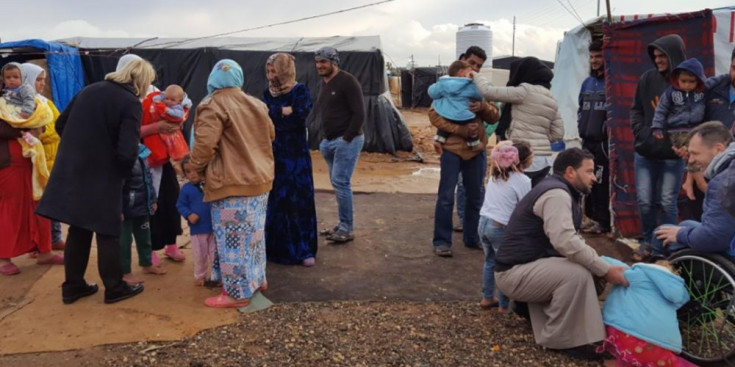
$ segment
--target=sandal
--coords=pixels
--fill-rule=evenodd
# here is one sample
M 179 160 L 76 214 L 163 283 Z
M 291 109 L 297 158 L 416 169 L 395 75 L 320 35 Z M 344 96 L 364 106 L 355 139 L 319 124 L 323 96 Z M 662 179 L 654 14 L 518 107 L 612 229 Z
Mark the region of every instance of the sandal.
M 9 262 L 4 265 L 0 266 L 0 274 L 5 276 L 9 276 L 19 274 L 20 270 L 16 265 L 11 262 Z
M 332 228 L 328 228 L 322 229 L 319 233 L 320 236 L 330 236 L 338 232 L 338 225 L 336 225 L 336 226 Z
M 452 253 L 451 249 L 447 246 L 435 246 L 434 251 L 435 254 L 440 257 L 452 257 Z
M 206 306 L 214 308 L 239 308 L 248 306 L 251 300 L 249 299 L 230 301 L 234 299 L 229 296 L 223 291 L 220 295 L 208 298 L 204 302 Z
M 353 240 L 354 240 L 354 235 L 350 233 L 341 232 L 337 232 L 328 236 L 327 235 L 327 240 L 337 244 L 341 244 L 349 242 Z
M 37 261 L 38 266 L 39 265 L 64 265 L 64 257 L 60 255 L 56 254 L 55 254 L 45 259 Z
M 483 298 L 479 304 L 481 308 L 485 309 L 496 308 L 494 307 L 499 307 L 499 303 L 497 299 L 494 298 L 490 299 Z

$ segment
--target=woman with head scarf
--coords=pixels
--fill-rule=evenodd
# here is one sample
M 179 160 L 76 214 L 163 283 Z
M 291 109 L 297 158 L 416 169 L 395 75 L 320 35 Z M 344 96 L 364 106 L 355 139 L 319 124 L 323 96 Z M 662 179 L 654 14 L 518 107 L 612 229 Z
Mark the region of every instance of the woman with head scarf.
M 269 84 L 268 89 L 264 91 L 263 99 L 268 107 L 269 115 L 275 126 L 276 138 L 273 144 L 273 151 L 275 162 L 275 176 L 272 189 L 269 195 L 266 222 L 266 250 L 268 260 L 283 264 L 301 264 L 305 266 L 314 266 L 317 249 L 316 217 L 311 159 L 306 134 L 306 119 L 312 108 L 309 90 L 304 84 L 295 82 L 296 73 L 293 55 L 278 52 L 269 57 L 266 64 L 266 73 Z
M 180 190 L 180 186 L 177 179 L 175 171 L 171 163 L 167 162 L 161 165 L 150 167 L 154 186 L 158 199 L 156 212 L 150 219 L 150 224 L 152 248 L 152 263 L 157 268 L 161 263 L 155 251 L 165 249 L 163 253 L 169 259 L 179 262 L 185 260 L 185 255 L 180 251 L 176 242 L 177 236 L 182 234 L 181 221 L 176 205 Z M 156 124 L 145 125 L 140 128 L 140 139 L 159 133 L 173 133 L 179 130 L 182 126 L 161 120 Z M 118 60 L 117 71 L 132 61 L 143 59 L 139 56 L 134 54 L 125 54 Z M 151 84 L 142 98 L 149 94 L 159 90 Z
M 53 131 L 52 112 L 47 106 L 37 106 L 36 109 L 46 108 L 46 117 L 43 128 L 25 129 L 15 128 L 0 119 L 0 275 L 14 275 L 20 273 L 20 269 L 10 260 L 14 257 L 34 251 L 39 253 L 37 263 L 41 265 L 48 264 L 55 264 L 60 265 L 64 263 L 63 257 L 52 252 L 51 233 L 51 222 L 33 212 L 37 204 L 34 194 L 34 186 L 33 179 L 34 171 L 32 159 L 24 155 L 22 147 L 18 140 L 26 130 L 36 137 L 43 137 L 44 129 Z M 38 75 L 30 75 L 24 72 L 24 65 L 17 65 L 21 71 L 21 77 L 22 83 L 31 86 L 30 90 L 37 90 L 31 82 L 36 80 Z M 54 108 L 53 120 L 58 115 L 58 111 Z M 43 168 L 46 173 L 49 167 L 44 163 Z M 40 153 L 45 156 L 43 148 Z M 36 98 L 37 104 L 40 99 Z
M 194 125 L 194 144 L 190 158 L 191 167 L 205 177 L 204 202 L 211 202 L 213 227 L 217 249 L 217 254 L 213 267 L 213 280 L 221 280 L 223 289 L 220 295 L 206 299 L 204 304 L 210 307 L 245 307 L 256 291 L 267 288 L 266 276 L 265 223 L 268 194 L 271 189 L 274 175 L 274 162 L 272 144 L 275 138 L 274 126 L 268 115 L 268 107 L 261 101 L 244 93 L 241 89 L 244 81 L 241 67 L 234 60 L 224 59 L 216 63 L 209 76 L 207 84 L 208 95 L 197 107 Z
M 138 156 L 142 110 L 139 98 L 144 96 L 156 73 L 150 64 L 143 60 L 133 60 L 120 70 L 106 75 L 105 80 L 87 86 L 76 95 L 57 120 L 56 129 L 61 139 L 52 174 L 37 210 L 40 215 L 69 225 L 65 251 L 65 281 L 62 285 L 62 301 L 67 304 L 97 292 L 98 286 L 86 282 L 85 277 L 93 234 L 96 234 L 99 273 L 105 286 L 104 303 L 114 303 L 134 296 L 143 291 L 142 285 L 129 286 L 124 282 L 120 262 L 120 243 L 123 182 L 130 173 Z
M 551 142 L 563 139 L 564 129 L 557 103 L 549 90 L 553 72 L 536 57 L 526 57 L 511 63 L 510 77 L 506 87 L 494 87 L 486 76 L 474 73 L 474 79 L 476 84 L 486 100 L 503 102 L 504 106 L 496 133 L 500 139 L 519 139 L 528 141 L 531 145 L 534 153 L 534 159 L 532 165 L 524 171 L 531 179 L 534 186 L 549 173 L 551 162 Z
M 20 68 L 24 83 L 29 85 L 37 92 L 36 97 L 43 103 L 47 104 L 53 115 L 53 121 L 45 127 L 39 138 L 42 142 L 46 160 L 47 170 L 51 172 L 58 147 L 60 139 L 55 129 L 55 122 L 60 113 L 52 101 L 42 94 L 46 86 L 46 71 L 41 67 L 35 64 L 29 63 L 23 63 Z M 60 222 L 52 221 L 51 224 L 52 248 L 55 250 L 63 250 L 65 245 L 62 235 Z

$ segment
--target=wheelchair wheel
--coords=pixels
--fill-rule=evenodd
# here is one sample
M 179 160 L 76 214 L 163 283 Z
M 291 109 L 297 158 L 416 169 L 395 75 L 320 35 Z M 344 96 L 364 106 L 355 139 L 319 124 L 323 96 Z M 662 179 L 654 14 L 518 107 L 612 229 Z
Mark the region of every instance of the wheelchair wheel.
M 710 362 L 723 361 L 735 355 L 735 264 L 731 258 L 718 254 L 707 254 L 689 250 L 683 250 L 674 254 L 668 259 L 684 280 L 691 298 L 689 302 L 679 309 L 677 314 L 683 343 L 682 353 L 686 358 L 696 362 Z

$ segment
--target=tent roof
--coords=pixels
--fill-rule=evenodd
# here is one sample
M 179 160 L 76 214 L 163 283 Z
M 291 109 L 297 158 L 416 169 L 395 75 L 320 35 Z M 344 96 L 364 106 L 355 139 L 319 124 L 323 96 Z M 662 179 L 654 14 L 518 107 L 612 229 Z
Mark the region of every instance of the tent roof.
M 222 37 L 208 38 L 102 38 L 76 37 L 57 40 L 59 42 L 82 49 L 123 49 L 134 48 L 138 49 L 145 48 L 156 49 L 167 48 L 178 49 L 219 48 L 242 51 L 307 52 L 314 52 L 322 47 L 328 46 L 333 47 L 340 51 L 361 51 L 370 52 L 380 50 L 380 36 L 359 36 L 353 37 L 333 36 L 309 38 L 303 37 L 281 38 Z

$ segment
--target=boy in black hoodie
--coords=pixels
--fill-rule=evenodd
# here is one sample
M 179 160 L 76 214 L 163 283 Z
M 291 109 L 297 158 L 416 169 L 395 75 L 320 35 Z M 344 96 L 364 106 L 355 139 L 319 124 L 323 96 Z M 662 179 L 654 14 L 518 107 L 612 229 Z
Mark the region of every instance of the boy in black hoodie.
M 653 135 L 652 124 L 655 111 L 661 96 L 670 85 L 669 81 L 672 69 L 686 59 L 684 42 L 680 36 L 672 34 L 657 39 L 649 45 L 647 51 L 655 67 L 645 72 L 639 80 L 630 112 L 631 125 L 634 133 L 636 187 L 637 199 L 642 229 L 641 242 L 650 243 L 653 230 L 660 224 L 676 224 L 678 219 L 677 200 L 682 181 L 685 163 L 674 151 L 669 139 L 658 139 Z

